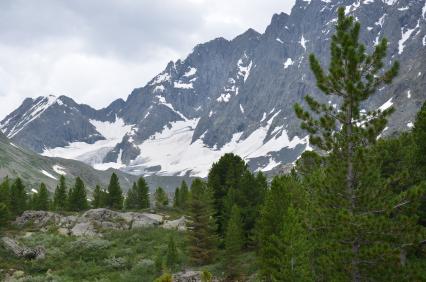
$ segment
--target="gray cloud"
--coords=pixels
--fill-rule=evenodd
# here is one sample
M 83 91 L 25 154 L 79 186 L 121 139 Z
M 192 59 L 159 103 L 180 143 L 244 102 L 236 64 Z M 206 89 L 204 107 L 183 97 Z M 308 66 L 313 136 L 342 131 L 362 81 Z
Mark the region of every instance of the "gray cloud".
M 273 14 L 284 11 L 288 13 L 295 0 L 117 0 L 44 0 L 36 1 L 14 0 L 0 1 L 0 82 L 0 119 L 17 106 L 24 98 L 50 94 L 66 94 L 81 102 L 89 103 L 97 107 L 105 106 L 115 98 L 127 96 L 133 88 L 143 85 L 162 69 L 168 61 L 185 57 L 195 45 L 220 36 L 231 39 L 251 27 L 263 33 Z

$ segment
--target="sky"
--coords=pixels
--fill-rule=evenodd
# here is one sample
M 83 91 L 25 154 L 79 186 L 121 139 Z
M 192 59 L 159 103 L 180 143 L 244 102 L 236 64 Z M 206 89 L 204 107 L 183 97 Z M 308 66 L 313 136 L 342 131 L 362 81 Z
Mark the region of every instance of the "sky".
M 220 37 L 231 39 L 251 28 L 263 33 L 274 13 L 290 12 L 295 0 L 72 0 L 41 0 L 37 1 L 15 0 L 1 0 L 0 5 L 0 120 L 20 105 L 25 98 L 52 95 L 66 95 L 73 98 L 79 103 L 85 103 L 97 108 L 104 107 L 117 98 L 126 98 L 134 88 L 141 87 L 163 70 L 169 61 L 187 57 L 195 45 Z

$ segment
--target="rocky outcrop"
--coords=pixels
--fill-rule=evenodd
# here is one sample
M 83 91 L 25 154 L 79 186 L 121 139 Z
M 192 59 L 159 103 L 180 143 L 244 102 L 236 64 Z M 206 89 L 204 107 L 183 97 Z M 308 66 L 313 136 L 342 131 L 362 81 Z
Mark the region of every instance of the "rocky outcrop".
M 35 247 L 36 248 L 31 248 L 24 246 L 23 246 L 13 239 L 8 237 L 2 237 L 2 242 L 4 247 L 10 251 L 16 256 L 21 258 L 30 259 L 28 260 L 37 259 L 43 259 L 45 256 L 45 251 L 43 247 L 39 246 Z
M 64 216 L 53 212 L 35 211 L 26 211 L 19 217 L 15 220 L 14 224 L 18 226 L 32 225 L 43 230 L 48 226 L 56 226 L 59 233 L 63 235 L 86 236 L 95 236 L 101 234 L 103 229 L 118 230 L 126 230 L 158 226 L 167 229 L 175 229 L 181 231 L 186 230 L 186 221 L 184 217 L 176 220 L 169 221 L 165 221 L 162 215 L 152 213 L 122 212 L 114 211 L 103 208 L 89 210 L 80 215 Z
M 202 280 L 203 272 L 201 271 L 197 271 L 187 270 L 187 271 L 176 273 L 174 274 L 172 278 L 174 282 L 200 282 L 204 280 Z M 211 282 L 215 282 L 219 281 L 218 279 L 214 278 L 212 278 Z
M 183 215 L 181 218 L 174 220 L 166 220 L 163 225 L 164 228 L 167 229 L 172 229 L 180 231 L 186 231 L 186 225 L 187 221 L 185 217 Z

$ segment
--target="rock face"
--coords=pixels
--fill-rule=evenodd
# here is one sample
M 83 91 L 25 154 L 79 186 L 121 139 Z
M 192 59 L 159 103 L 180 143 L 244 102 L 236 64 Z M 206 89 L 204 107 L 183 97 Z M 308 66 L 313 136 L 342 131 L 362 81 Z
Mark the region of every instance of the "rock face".
M 185 217 L 172 221 L 164 221 L 163 216 L 161 215 L 150 213 L 126 212 L 118 212 L 102 208 L 97 209 L 92 209 L 85 212 L 79 216 L 63 216 L 56 213 L 40 211 L 26 211 L 13 222 L 18 226 L 23 226 L 28 224 L 32 224 L 36 227 L 42 229 L 52 225 L 57 227 L 59 233 L 64 235 L 85 236 L 95 236 L 101 234 L 102 230 L 106 229 L 121 230 L 125 230 L 152 227 L 156 226 L 169 229 L 176 229 L 180 231 L 186 230 L 185 222 Z
M 30 248 L 23 246 L 22 246 L 16 241 L 8 237 L 2 237 L 1 239 L 3 244 L 5 248 L 11 251 L 15 256 L 27 259 L 43 259 L 45 256 L 45 251 L 43 247 Z
M 312 94 L 323 102 L 333 104 L 337 102 L 319 94 L 309 67 L 308 54 L 315 53 L 323 64 L 328 63 L 330 38 L 334 31 L 338 7 L 344 6 L 347 13 L 357 18 L 363 26 L 360 38 L 369 49 L 383 37 L 387 37 L 389 41 L 387 65 L 392 60 L 402 61 L 400 74 L 392 85 L 383 88 L 362 107 L 366 109 L 375 109 L 383 105 L 396 105 L 396 111 L 383 135 L 410 129 L 416 113 L 425 99 L 426 45 L 426 0 L 372 0 L 297 0 L 290 14 L 275 14 L 265 32 L 261 34 L 251 29 L 232 40 L 220 38 L 196 46 L 185 59 L 170 63 L 145 86 L 134 90 L 125 101 L 117 100 L 105 109 L 95 110 L 85 105 L 80 105 L 67 97 L 43 97 L 25 100 L 21 107 L 6 117 L 0 124 L 0 128 L 18 144 L 50 156 L 64 156 L 86 162 L 100 168 L 113 166 L 138 174 L 185 175 L 205 176 L 212 162 L 217 160 L 224 152 L 234 152 L 244 157 L 252 169 L 270 170 L 281 164 L 292 163 L 306 147 L 306 133 L 300 129 L 293 110 L 294 103 L 301 102 L 306 94 Z M 77 150 L 79 142 L 83 142 L 86 151 Z M 69 144 L 73 145 L 73 151 L 64 148 Z

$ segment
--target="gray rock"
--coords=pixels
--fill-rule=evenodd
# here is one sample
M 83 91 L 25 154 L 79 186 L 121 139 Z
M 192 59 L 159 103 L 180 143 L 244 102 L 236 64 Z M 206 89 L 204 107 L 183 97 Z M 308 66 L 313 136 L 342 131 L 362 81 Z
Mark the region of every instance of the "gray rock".
M 62 217 L 58 214 L 52 212 L 42 211 L 25 211 L 20 217 L 16 218 L 14 224 L 18 226 L 24 226 L 22 225 L 32 224 L 36 227 L 44 227 L 51 224 L 58 224 L 61 220 Z
M 186 225 L 187 221 L 185 217 L 183 215 L 181 218 L 174 220 L 168 221 L 170 220 L 166 220 L 163 225 L 163 228 L 168 229 L 174 229 L 180 231 L 186 231 Z
M 8 237 L 1 237 L 2 241 L 5 248 L 12 252 L 15 256 L 31 260 L 34 259 L 44 259 L 45 257 L 45 251 L 43 247 L 39 246 L 32 248 L 20 245 L 17 241 Z
M 81 223 L 77 223 L 70 231 L 70 234 L 76 236 L 97 236 L 98 234 L 98 232 L 93 223 L 94 222 L 79 222 Z
M 202 272 L 200 271 L 196 271 L 188 270 L 186 271 L 173 274 L 173 276 L 172 278 L 174 282 L 201 282 Z M 220 280 L 215 279 L 217 278 L 212 278 L 212 282 L 216 282 Z

